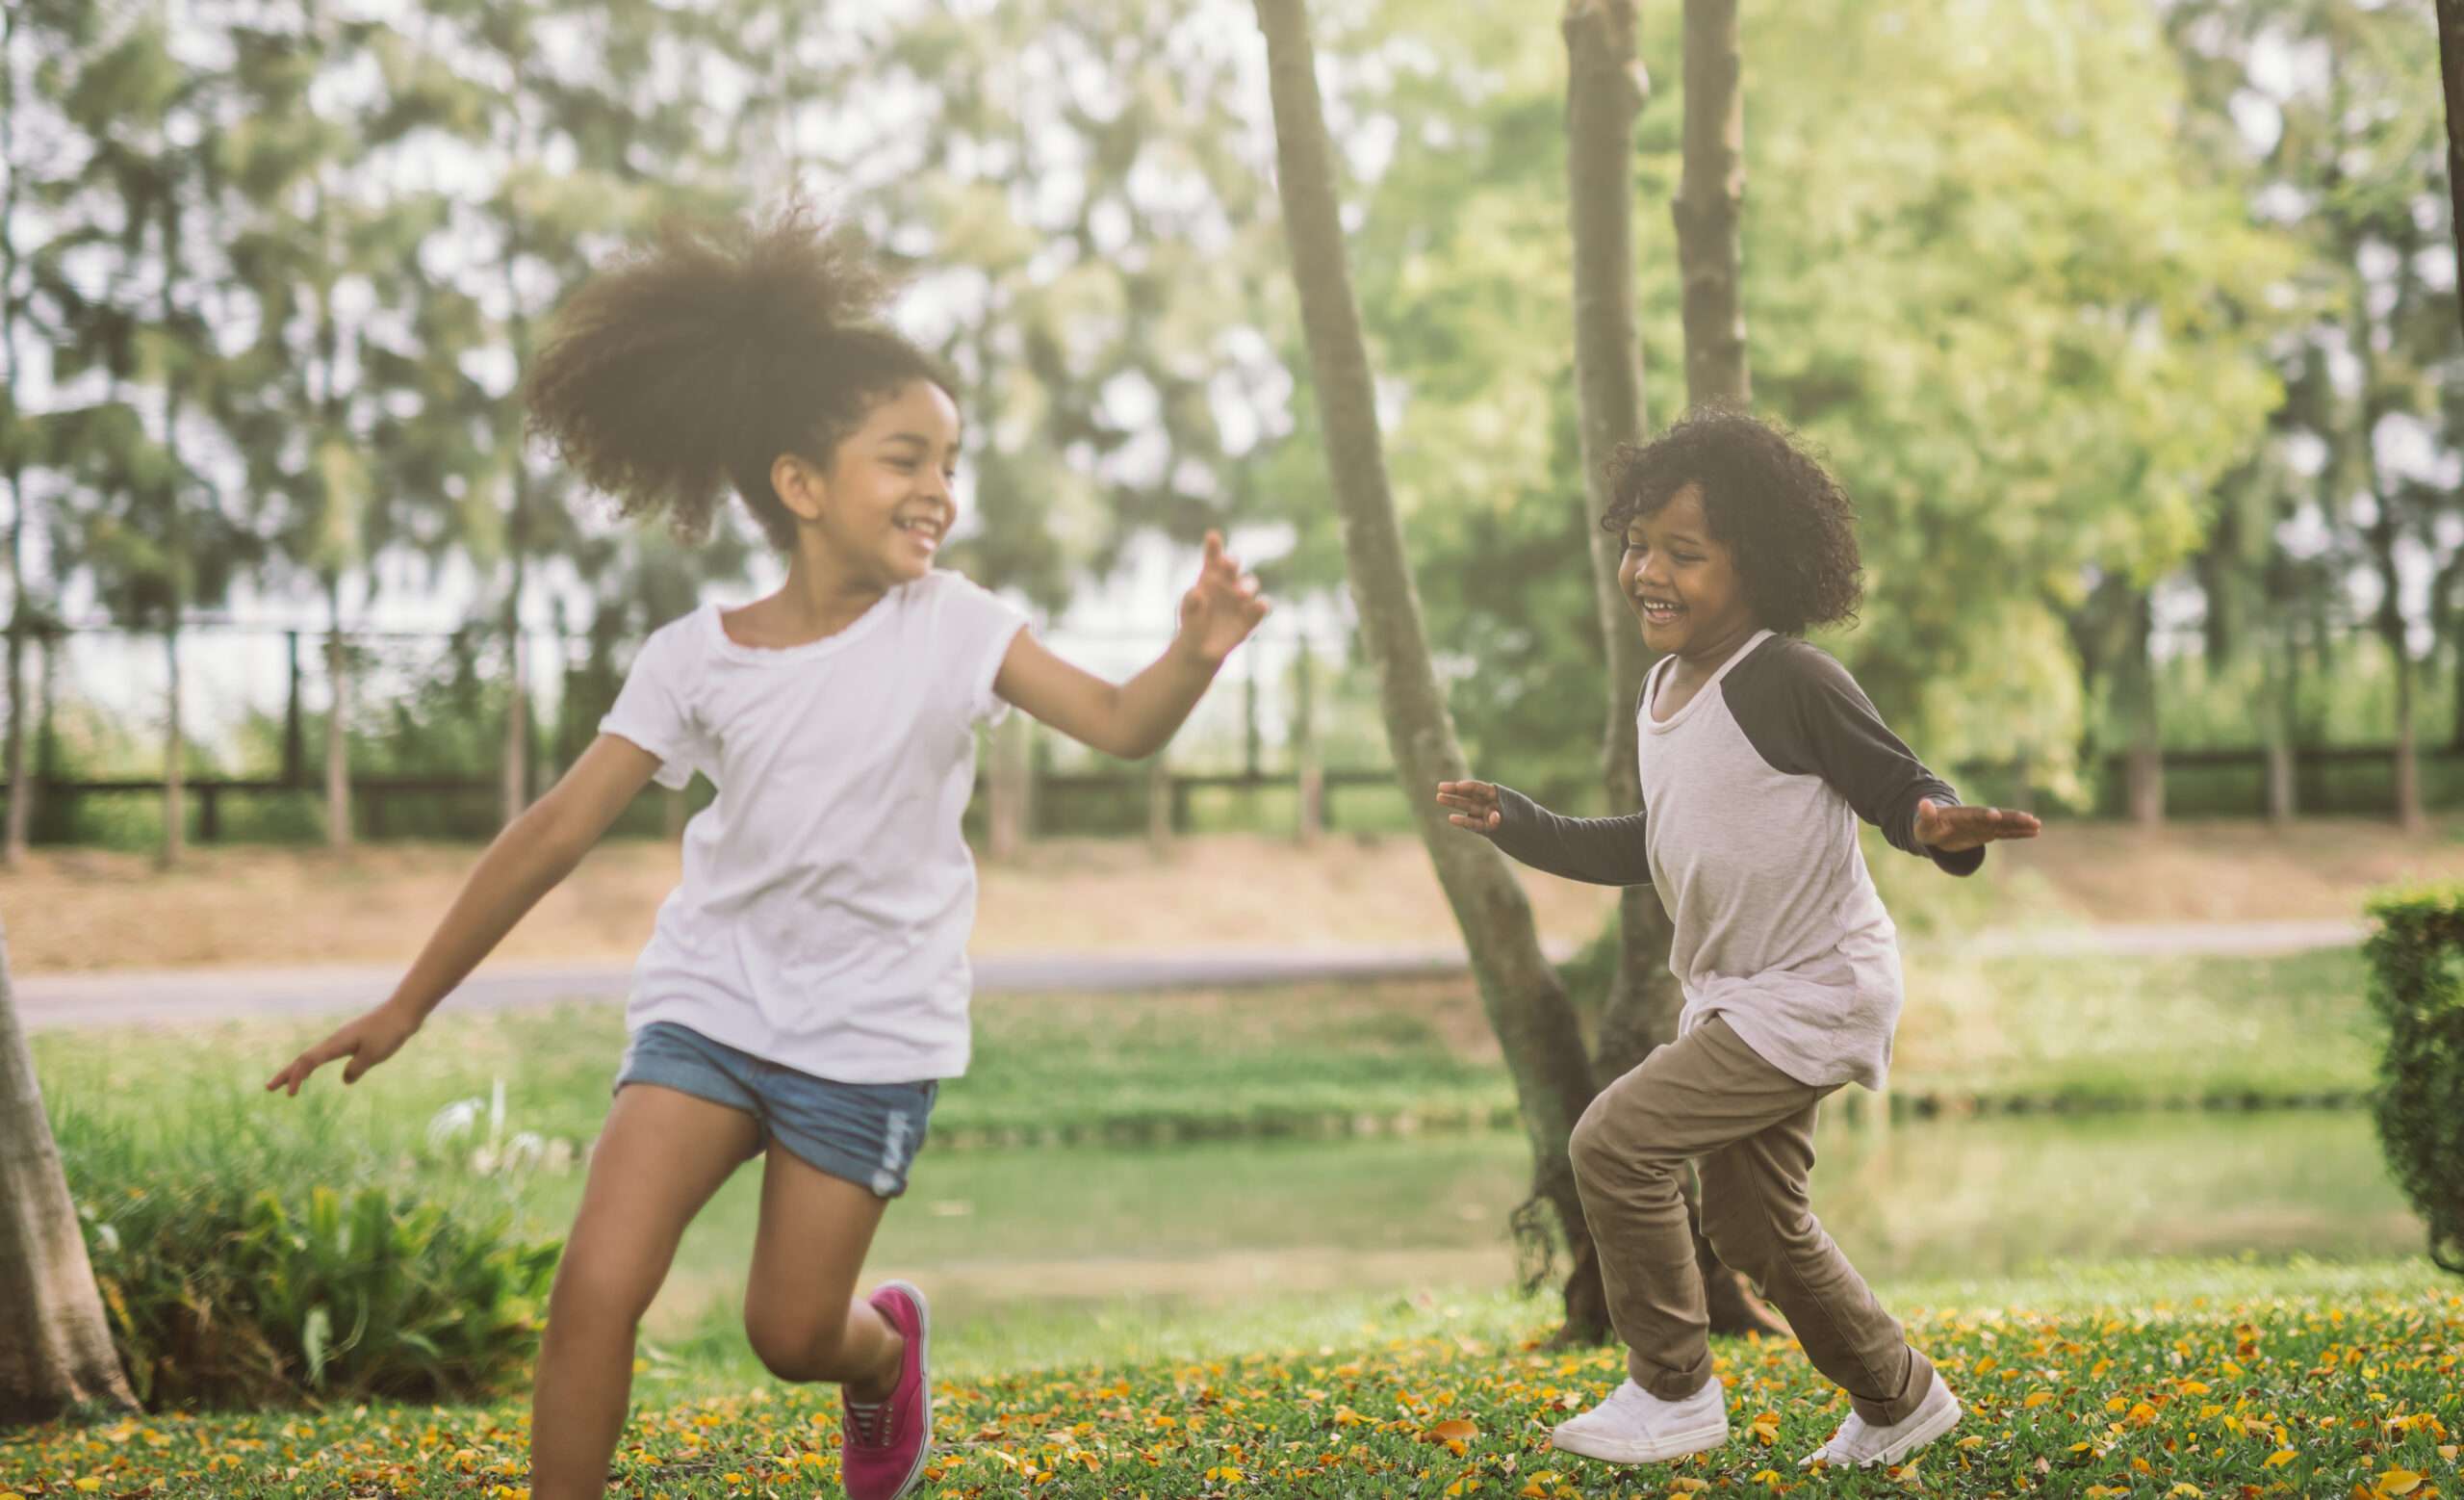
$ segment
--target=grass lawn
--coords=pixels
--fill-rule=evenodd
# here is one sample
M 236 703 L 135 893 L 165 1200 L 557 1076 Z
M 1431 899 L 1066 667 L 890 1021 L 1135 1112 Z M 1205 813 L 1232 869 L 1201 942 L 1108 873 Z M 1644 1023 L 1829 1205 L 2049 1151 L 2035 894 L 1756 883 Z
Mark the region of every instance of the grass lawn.
M 940 1366 L 935 1488 L 942 1495 L 1635 1496 L 1699 1493 L 2175 1496 L 2454 1495 L 2464 1408 L 2464 1287 L 2419 1262 L 2344 1266 L 2297 1263 L 2142 1262 L 1996 1283 L 1905 1285 L 1887 1295 L 1970 1409 L 1958 1432 L 1891 1474 L 1804 1474 L 1794 1466 L 1844 1415 L 1845 1404 L 1789 1343 L 1726 1342 L 1717 1353 L 1735 1433 L 1727 1448 L 1673 1465 L 1621 1471 L 1551 1452 L 1546 1428 L 1602 1396 L 1623 1374 L 1612 1352 L 1545 1349 L 1546 1306 L 1497 1296 L 1247 1311 L 1190 1325 L 1166 1358 L 999 1370 L 961 1348 Z M 58 1425 L 0 1436 L 0 1495 L 455 1496 L 524 1494 L 525 1404 L 463 1409 L 388 1407 Z M 711 1498 L 835 1494 L 835 1400 L 816 1389 L 765 1385 L 687 1393 L 646 1388 L 619 1456 L 617 1492 Z

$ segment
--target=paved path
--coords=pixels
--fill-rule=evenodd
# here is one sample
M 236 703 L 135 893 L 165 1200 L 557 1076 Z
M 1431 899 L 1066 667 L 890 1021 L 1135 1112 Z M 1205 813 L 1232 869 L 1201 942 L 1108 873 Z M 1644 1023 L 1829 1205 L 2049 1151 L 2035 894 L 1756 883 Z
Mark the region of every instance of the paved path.
M 346 1015 L 380 1001 L 399 975 L 394 967 L 332 967 L 304 969 L 128 970 L 22 976 L 14 983 L 19 1019 L 29 1029 L 265 1017 Z M 1446 975 L 1463 971 L 1466 960 L 1459 945 L 1413 948 L 1350 947 L 1314 950 L 1181 949 L 1165 952 L 984 955 L 975 961 L 976 990 L 985 994 L 1169 990 Z M 1948 944 L 1914 943 L 1914 950 L 1998 956 L 2269 955 L 2355 944 L 2367 929 L 2353 920 L 2215 924 L 2106 926 L 1983 933 Z M 527 964 L 504 962 L 485 965 L 450 999 L 455 1009 L 500 1009 L 570 1000 L 620 1001 L 629 988 L 629 964 Z

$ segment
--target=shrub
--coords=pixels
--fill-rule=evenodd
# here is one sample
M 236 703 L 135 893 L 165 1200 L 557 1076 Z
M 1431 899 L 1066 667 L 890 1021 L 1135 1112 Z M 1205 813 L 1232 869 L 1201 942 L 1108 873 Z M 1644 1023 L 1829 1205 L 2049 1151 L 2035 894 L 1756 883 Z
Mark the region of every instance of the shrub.
M 144 1143 L 100 1128 L 69 1110 L 60 1122 L 63 1153 L 114 1336 L 135 1390 L 149 1408 L 219 1408 L 380 1397 L 424 1401 L 472 1399 L 498 1391 L 526 1374 L 559 1246 L 523 1237 L 509 1209 L 477 1207 L 426 1191 L 401 1170 L 308 1130 L 269 1129 L 244 1110 L 187 1102 L 180 1137 Z
M 2379 1137 L 2393 1175 L 2428 1227 L 2429 1254 L 2442 1268 L 2464 1276 L 2464 887 L 2446 886 L 2389 892 L 2373 898 L 2367 911 L 2380 925 L 2367 943 L 2371 1001 L 2389 1030 L 2374 1104 Z

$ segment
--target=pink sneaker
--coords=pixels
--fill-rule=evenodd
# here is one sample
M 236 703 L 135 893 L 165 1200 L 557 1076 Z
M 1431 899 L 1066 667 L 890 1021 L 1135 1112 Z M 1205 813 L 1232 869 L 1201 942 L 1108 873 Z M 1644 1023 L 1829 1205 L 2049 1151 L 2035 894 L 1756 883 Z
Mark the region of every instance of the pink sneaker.
M 909 1282 L 892 1280 L 878 1288 L 869 1303 L 906 1340 L 901 1372 L 891 1398 L 878 1405 L 859 1405 L 842 1397 L 842 1482 L 849 1500 L 896 1500 L 912 1492 L 919 1483 L 931 1451 L 931 1399 L 927 1368 L 930 1314 L 922 1292 Z

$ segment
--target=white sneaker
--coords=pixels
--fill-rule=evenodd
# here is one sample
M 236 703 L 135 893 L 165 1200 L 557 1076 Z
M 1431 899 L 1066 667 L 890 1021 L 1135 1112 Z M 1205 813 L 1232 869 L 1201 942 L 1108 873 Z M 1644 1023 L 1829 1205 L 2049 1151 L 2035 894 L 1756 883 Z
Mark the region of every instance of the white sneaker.
M 1729 1435 L 1724 1383 L 1714 1376 L 1695 1394 L 1681 1402 L 1664 1401 L 1650 1394 L 1629 1378 L 1592 1409 L 1554 1428 L 1551 1435 L 1553 1448 L 1614 1463 L 1663 1462 L 1715 1448 L 1725 1443 Z
M 1961 1405 L 1937 1373 L 1925 1399 L 1904 1420 L 1887 1426 L 1874 1426 L 1853 1410 L 1823 1448 L 1801 1461 L 1800 1467 L 1810 1467 L 1817 1460 L 1835 1467 L 1864 1467 L 1898 1464 L 1913 1452 L 1952 1430 L 1962 1416 Z

